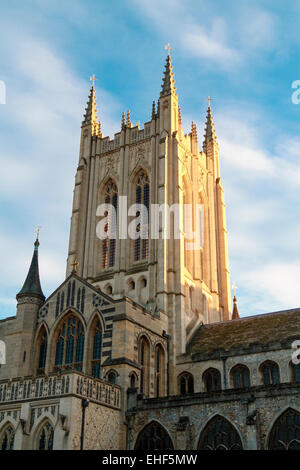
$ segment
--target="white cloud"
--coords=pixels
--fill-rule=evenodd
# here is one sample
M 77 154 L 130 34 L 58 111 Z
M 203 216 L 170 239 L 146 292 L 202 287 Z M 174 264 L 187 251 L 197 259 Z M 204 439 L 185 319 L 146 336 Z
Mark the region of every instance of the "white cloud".
M 240 60 L 239 53 L 235 49 L 230 47 L 224 42 L 219 41 L 217 37 L 214 37 L 214 34 L 206 32 L 201 26 L 191 26 L 188 30 L 183 32 L 180 37 L 181 46 L 185 51 L 198 58 L 209 59 L 220 64 L 228 66 L 232 66 L 232 63 L 236 63 Z
M 277 306 L 278 304 L 278 309 L 285 309 L 298 307 L 300 303 L 299 287 L 300 269 L 300 262 L 291 262 L 291 263 L 278 261 L 261 266 L 259 269 L 255 269 L 245 273 L 243 277 L 244 284 L 247 285 L 249 290 L 255 291 L 269 299 L 270 297 Z

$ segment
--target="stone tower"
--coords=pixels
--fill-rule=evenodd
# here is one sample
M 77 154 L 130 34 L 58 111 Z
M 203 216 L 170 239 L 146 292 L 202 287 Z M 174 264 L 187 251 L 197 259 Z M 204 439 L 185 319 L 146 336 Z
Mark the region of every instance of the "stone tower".
M 170 376 L 176 365 L 176 355 L 185 352 L 186 345 L 201 322 L 208 323 L 230 319 L 230 293 L 224 199 L 219 167 L 219 153 L 210 105 L 208 108 L 203 148 L 199 149 L 196 125 L 192 123 L 191 133 L 184 134 L 181 124 L 181 114 L 176 91 L 171 56 L 167 55 L 161 91 L 157 106 L 153 103 L 151 120 L 145 123 L 143 128 L 131 124 L 129 111 L 126 120 L 123 112 L 121 127 L 112 140 L 101 133 L 101 125 L 98 119 L 94 84 L 92 85 L 82 125 L 78 168 L 76 174 L 67 265 L 67 276 L 72 272 L 72 263 L 79 261 L 78 275 L 115 299 L 129 297 L 152 312 L 154 320 L 157 315 L 163 320 L 166 334 L 170 336 Z M 111 203 L 116 209 L 118 230 L 124 222 L 124 214 L 129 213 L 128 223 L 140 213 L 130 208 L 132 204 L 141 203 L 152 211 L 153 205 L 167 205 L 171 210 L 161 211 L 158 221 L 159 239 L 151 236 L 153 221 L 150 214 L 148 224 L 142 221 L 139 230 L 145 225 L 150 238 L 134 240 L 124 235 L 112 239 L 100 240 L 96 234 L 97 226 L 101 219 L 98 208 L 101 203 Z M 193 230 L 197 221 L 197 205 L 203 207 L 201 226 L 203 234 L 203 245 L 189 250 L 185 222 L 185 207 L 189 206 Z M 166 231 L 166 219 L 170 217 L 169 239 L 162 236 Z M 179 215 L 172 212 L 174 203 L 181 208 Z M 180 236 L 175 236 L 176 229 Z

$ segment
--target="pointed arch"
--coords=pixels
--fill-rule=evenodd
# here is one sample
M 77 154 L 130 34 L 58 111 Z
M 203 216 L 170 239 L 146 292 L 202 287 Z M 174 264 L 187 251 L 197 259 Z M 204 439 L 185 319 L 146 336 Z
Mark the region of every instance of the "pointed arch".
M 230 372 L 231 384 L 234 389 L 245 388 L 249 387 L 250 385 L 250 373 L 249 369 L 246 365 L 242 364 L 237 364 L 232 368 Z
M 188 372 L 184 371 L 178 377 L 178 392 L 180 395 L 184 395 L 194 393 L 194 378 L 192 374 Z
M 48 332 L 46 328 L 44 321 L 40 326 L 38 332 L 35 343 L 35 366 L 38 375 L 41 375 L 45 373 L 46 361 L 47 357 L 48 345 Z
M 118 188 L 117 184 L 113 178 L 107 177 L 104 181 L 100 188 L 100 198 L 102 203 L 107 204 L 107 209 L 103 215 L 107 218 L 107 222 L 104 229 L 107 234 L 107 238 L 102 240 L 101 249 L 101 268 L 104 269 L 111 268 L 115 265 L 116 251 L 116 237 L 117 223 L 118 201 Z M 115 218 L 112 214 L 112 206 L 114 208 Z
M 135 262 L 149 259 L 148 258 L 149 253 L 149 228 L 150 206 L 150 181 L 147 170 L 140 168 L 135 174 L 133 178 L 134 195 L 133 200 L 135 205 L 141 205 L 142 210 L 137 210 L 135 215 L 139 220 L 136 230 L 138 232 L 137 237 L 134 241 L 134 254 L 133 258 Z
M 77 313 L 70 309 L 68 312 L 63 315 L 55 325 L 51 340 L 53 354 L 52 355 L 54 363 L 52 365 L 54 370 L 63 369 L 74 369 L 82 371 L 83 367 L 84 344 L 86 327 L 85 322 Z
M 88 359 L 88 369 L 90 374 L 95 378 L 100 378 L 101 374 L 102 354 L 103 339 L 104 327 L 104 322 L 102 317 L 98 310 L 93 314 L 89 323 L 88 334 L 88 349 L 87 353 Z
M 217 414 L 208 421 L 201 433 L 199 438 L 198 445 L 198 450 L 243 450 L 242 441 L 240 435 L 235 426 L 226 418 L 222 416 Z
M 168 432 L 158 421 L 152 421 L 145 426 L 139 434 L 137 438 L 134 450 L 152 451 L 155 450 L 174 450 L 174 446 L 171 438 Z
M 279 384 L 280 382 L 280 377 L 279 368 L 278 364 L 274 361 L 269 360 L 265 360 L 259 367 L 259 371 L 261 376 L 261 382 L 265 385 L 272 385 Z
M 165 395 L 165 351 L 161 343 L 157 343 L 155 347 L 155 355 L 154 360 L 155 358 L 154 381 L 154 389 L 155 397 L 161 397 Z
M 51 421 L 46 417 L 45 417 L 38 426 L 35 435 L 35 449 L 38 450 L 53 450 L 54 438 L 54 427 Z
M 0 432 L 0 451 L 3 450 L 13 450 L 14 446 L 15 432 L 15 428 L 10 421 L 8 421 L 2 426 L 2 430 Z
M 219 370 L 215 368 L 210 368 L 206 370 L 205 370 L 202 376 L 205 391 L 210 392 L 218 391 L 221 390 L 221 374 Z
M 140 372 L 140 393 L 149 396 L 150 372 L 150 342 L 146 335 L 142 334 L 139 339 L 138 344 L 138 355 L 139 363 L 141 367 Z
M 279 415 L 273 424 L 268 437 L 268 450 L 300 450 L 300 412 L 290 407 L 289 407 Z

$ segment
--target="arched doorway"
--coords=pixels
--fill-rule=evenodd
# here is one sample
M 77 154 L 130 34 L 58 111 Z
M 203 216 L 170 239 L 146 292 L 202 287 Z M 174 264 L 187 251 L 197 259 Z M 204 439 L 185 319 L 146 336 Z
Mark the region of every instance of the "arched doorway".
M 233 425 L 225 418 L 219 415 L 217 415 L 208 422 L 201 434 L 198 445 L 198 450 L 242 450 L 242 443 L 239 435 L 237 431 Z
M 155 450 L 174 450 L 174 447 L 170 437 L 166 430 L 157 422 L 153 421 L 146 426 L 140 433 L 136 442 L 135 449 L 136 450 L 150 451 Z
M 271 430 L 269 437 L 269 441 L 268 446 L 269 450 L 300 450 L 300 413 L 290 408 L 283 412 L 275 422 Z

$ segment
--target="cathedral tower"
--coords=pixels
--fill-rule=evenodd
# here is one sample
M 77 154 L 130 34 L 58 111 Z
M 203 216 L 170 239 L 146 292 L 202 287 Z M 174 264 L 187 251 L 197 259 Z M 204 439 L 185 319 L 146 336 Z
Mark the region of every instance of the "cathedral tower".
M 230 319 L 230 293 L 224 199 L 219 167 L 219 153 L 210 104 L 208 108 L 203 148 L 199 149 L 196 125 L 192 123 L 191 132 L 185 134 L 181 125 L 181 112 L 176 91 L 171 56 L 167 55 L 162 87 L 157 107 L 153 103 L 151 120 L 145 123 L 143 128 L 131 124 L 129 111 L 126 120 L 123 112 L 121 128 L 111 139 L 102 135 L 97 116 L 95 89 L 92 85 L 82 125 L 79 160 L 75 183 L 68 258 L 67 263 L 67 275 L 71 274 L 73 261 L 79 260 L 78 275 L 116 300 L 127 296 L 153 313 L 153 318 L 160 317 L 170 338 L 170 371 L 172 388 L 172 372 L 176 365 L 176 355 L 185 352 L 186 345 L 201 322 L 208 323 Z M 112 205 L 116 210 L 117 234 L 115 238 L 100 239 L 97 235 L 98 224 L 108 214 L 98 209 L 103 203 Z M 119 233 L 120 226 L 127 227 L 137 216 L 139 220 L 138 231 L 148 233 L 148 238 L 139 237 L 133 240 L 126 232 Z M 199 217 L 199 210 L 203 243 L 199 245 L 199 229 L 193 241 L 195 247 L 191 249 L 191 238 L 188 232 L 195 232 Z M 148 221 L 144 218 L 133 204 L 141 204 L 149 210 Z M 151 212 L 155 206 L 159 208 L 159 218 L 152 218 Z M 158 225 L 159 238 L 153 236 L 155 220 Z M 105 228 L 108 232 L 113 221 L 107 219 Z M 169 219 L 169 237 L 164 236 Z M 186 227 L 187 220 L 191 221 L 190 228 Z M 175 210 L 176 204 L 180 209 L 178 214 Z M 124 216 L 127 212 L 128 221 Z

